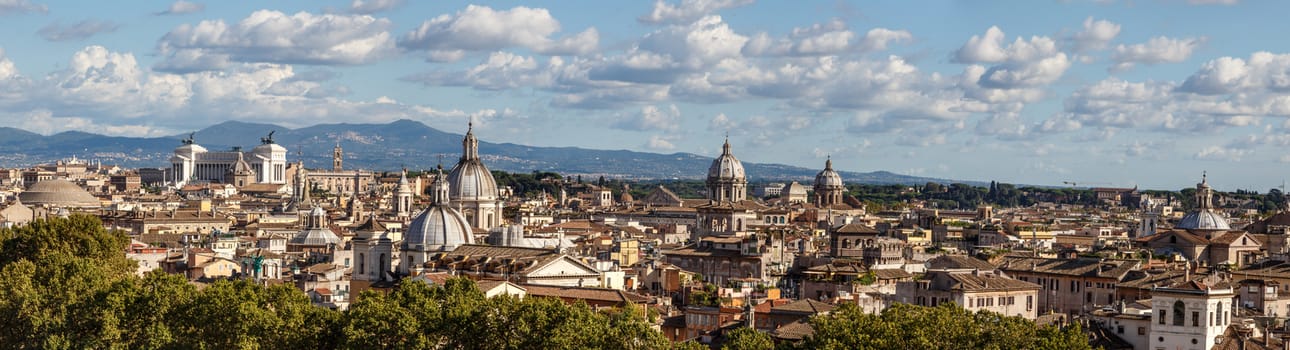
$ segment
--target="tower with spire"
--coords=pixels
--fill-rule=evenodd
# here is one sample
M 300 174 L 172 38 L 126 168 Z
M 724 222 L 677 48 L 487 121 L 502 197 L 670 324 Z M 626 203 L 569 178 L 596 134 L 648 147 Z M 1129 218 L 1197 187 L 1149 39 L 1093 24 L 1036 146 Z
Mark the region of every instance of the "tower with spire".
M 400 178 L 396 194 L 396 216 L 400 219 L 407 219 L 410 215 L 411 205 L 413 196 L 413 192 L 406 177 L 407 171 L 403 168 Z
M 462 143 L 463 151 L 458 163 L 453 167 L 447 178 L 449 196 L 453 207 L 466 217 L 473 227 L 486 230 L 501 226 L 502 220 L 502 205 L 496 181 L 480 157 L 478 141 L 473 133 L 473 123 L 468 123 L 468 130 L 464 136 Z
M 333 172 L 339 172 L 343 170 L 343 159 L 344 155 L 343 150 L 338 140 L 333 150 Z

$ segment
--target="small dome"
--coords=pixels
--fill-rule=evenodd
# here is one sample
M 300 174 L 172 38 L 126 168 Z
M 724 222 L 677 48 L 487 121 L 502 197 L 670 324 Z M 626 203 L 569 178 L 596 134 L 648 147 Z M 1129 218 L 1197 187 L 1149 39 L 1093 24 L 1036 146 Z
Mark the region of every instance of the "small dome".
M 718 158 L 714 159 L 709 169 L 708 176 L 709 180 L 742 182 L 746 180 L 745 172 L 741 162 L 730 152 L 730 145 L 728 139 L 723 145 L 723 152 Z
M 473 231 L 463 215 L 459 212 L 444 205 L 436 205 L 421 212 L 412 220 L 404 237 L 404 245 L 405 249 L 416 251 L 451 251 L 462 244 L 474 244 Z
M 1229 230 L 1231 229 L 1227 220 L 1217 213 L 1210 210 L 1198 210 L 1186 214 L 1176 226 L 1176 228 L 1198 230 Z
M 832 159 L 826 160 L 826 165 L 825 169 L 818 173 L 815 179 L 815 186 L 817 189 L 821 189 L 844 188 L 842 177 L 837 172 L 833 170 L 831 160 Z
M 288 241 L 290 244 L 316 246 L 323 246 L 331 244 L 340 245 L 342 242 L 341 238 L 328 228 L 312 228 L 301 231 Z
M 101 201 L 79 186 L 69 181 L 60 179 L 53 179 L 38 182 L 32 185 L 18 196 L 22 202 L 32 205 L 46 205 L 60 207 L 101 207 Z
M 414 217 L 404 236 L 403 249 L 414 251 L 451 251 L 464 244 L 474 244 L 474 238 L 471 226 L 463 215 L 458 211 L 450 206 L 449 192 L 450 184 L 440 168 L 431 185 L 431 205 Z

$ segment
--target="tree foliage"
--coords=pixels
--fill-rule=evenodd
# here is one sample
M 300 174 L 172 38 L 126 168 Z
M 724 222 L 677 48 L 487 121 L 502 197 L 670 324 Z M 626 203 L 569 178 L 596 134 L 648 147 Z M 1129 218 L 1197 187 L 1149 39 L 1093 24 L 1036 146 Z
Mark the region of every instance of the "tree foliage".
M 814 317 L 810 322 L 815 332 L 795 346 L 802 349 L 1090 349 L 1087 339 L 1078 326 L 1059 328 L 1052 326 L 1038 326 L 1032 321 L 985 311 L 972 312 L 949 303 L 933 307 L 924 307 L 898 303 L 877 315 L 866 314 L 853 304 L 843 304 L 829 315 Z
M 774 343 L 771 337 L 767 334 L 748 327 L 740 327 L 726 334 L 727 340 L 722 346 L 722 350 L 768 350 L 774 348 Z
M 218 281 L 198 290 L 183 277 L 156 271 L 136 277 L 135 264 L 124 255 L 129 240 L 120 232 L 105 231 L 95 217 L 75 216 L 67 219 L 38 220 L 26 226 L 0 230 L 0 331 L 0 342 L 5 348 L 32 349 L 116 348 L 121 349 L 332 349 L 336 348 L 477 349 L 565 349 L 569 348 L 662 349 L 671 345 L 636 308 L 596 310 L 582 303 L 570 305 L 556 298 L 488 298 L 467 278 L 450 279 L 443 287 L 408 281 L 387 294 L 365 291 L 344 313 L 312 305 L 308 296 L 289 284 L 264 286 L 248 280 Z

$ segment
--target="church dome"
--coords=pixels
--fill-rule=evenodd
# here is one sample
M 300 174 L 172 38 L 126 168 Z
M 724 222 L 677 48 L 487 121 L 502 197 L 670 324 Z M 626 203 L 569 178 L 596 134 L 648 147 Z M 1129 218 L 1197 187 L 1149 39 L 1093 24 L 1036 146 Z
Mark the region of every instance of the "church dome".
M 1176 226 L 1176 228 L 1184 229 L 1203 230 L 1231 230 L 1229 223 L 1221 215 L 1210 210 L 1198 210 L 1186 214 Z
M 839 188 L 843 188 L 844 186 L 842 178 L 832 167 L 831 158 L 826 161 L 825 169 L 818 173 L 815 179 L 815 187 L 818 189 Z
M 498 198 L 498 192 L 495 180 L 483 163 L 477 160 L 464 160 L 456 165 L 448 175 L 451 199 L 459 200 L 492 200 Z
M 448 174 L 449 194 L 453 200 L 495 200 L 499 195 L 496 182 L 488 168 L 483 163 L 478 154 L 478 142 L 473 133 L 473 123 L 463 139 L 463 156 Z
M 341 245 L 343 240 L 328 228 L 322 227 L 315 227 L 301 231 L 291 238 L 288 243 L 296 245 L 320 246 L 333 245 Z
M 32 184 L 27 190 L 18 195 L 21 201 L 30 205 L 44 205 L 60 207 L 101 207 L 101 201 L 79 186 L 69 181 L 60 179 L 51 179 Z
M 406 249 L 417 251 L 450 251 L 461 245 L 474 243 L 473 234 L 471 227 L 464 217 L 458 211 L 443 205 L 428 208 L 417 215 L 410 224 L 407 232 L 404 237 L 404 242 Z
M 1203 175 L 1201 182 L 1197 184 L 1196 198 L 1197 208 L 1191 212 L 1187 213 L 1175 227 L 1183 229 L 1202 230 L 1230 230 L 1230 226 L 1226 219 L 1211 209 L 1213 206 L 1213 190 L 1207 182 L 1207 175 Z
M 470 224 L 462 214 L 449 206 L 449 184 L 440 167 L 439 173 L 432 184 L 431 205 L 417 215 L 411 222 L 404 236 L 404 249 L 415 251 L 450 251 L 461 245 L 474 243 L 473 231 Z
M 709 181 L 726 181 L 741 182 L 746 181 L 745 172 L 741 162 L 731 153 L 728 139 L 723 145 L 723 153 L 713 161 L 709 169 L 708 176 Z

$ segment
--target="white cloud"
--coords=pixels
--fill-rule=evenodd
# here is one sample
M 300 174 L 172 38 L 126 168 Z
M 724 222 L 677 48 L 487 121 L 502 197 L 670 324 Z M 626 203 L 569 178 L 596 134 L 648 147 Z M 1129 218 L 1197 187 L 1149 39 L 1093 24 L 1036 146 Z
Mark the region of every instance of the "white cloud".
M 997 27 L 992 26 L 982 35 L 974 35 L 961 47 L 955 52 L 954 61 L 962 63 L 996 63 L 982 73 L 979 80 L 976 84 L 984 88 L 1000 89 L 1036 88 L 1051 84 L 1061 77 L 1071 64 L 1065 53 L 1060 52 L 1055 41 L 1049 37 L 1033 36 L 1028 41 L 1019 37 L 1009 45 L 1003 45 L 1007 35 Z
M 119 27 L 119 24 L 109 21 L 103 21 L 90 19 L 81 21 L 71 25 L 65 26 L 60 23 L 54 22 L 42 28 L 36 33 L 46 40 L 51 41 L 60 41 L 83 40 L 100 33 L 107 33 L 116 31 Z
M 405 1 L 403 0 L 352 0 L 350 5 L 349 12 L 359 14 L 369 14 L 387 11 L 397 8 L 403 5 Z
M 0 80 L 8 80 L 16 78 L 19 76 L 19 72 L 13 62 L 7 58 L 3 49 L 0 49 Z
M 158 43 L 159 51 L 167 58 L 153 68 L 166 71 L 183 72 L 223 69 L 231 62 L 256 62 L 310 64 L 333 64 L 350 65 L 370 63 L 396 53 L 393 40 L 387 29 L 392 25 L 389 20 L 363 15 L 312 14 L 303 11 L 290 16 L 279 11 L 259 10 L 231 26 L 222 20 L 207 20 L 194 25 L 184 24 L 167 33 Z
M 1205 160 L 1228 161 L 1239 162 L 1243 157 L 1252 153 L 1252 150 L 1234 148 L 1230 148 L 1219 146 L 1210 146 L 1205 148 L 1204 148 L 1194 154 L 1194 159 Z
M 954 58 L 956 62 L 965 63 L 985 63 L 1028 62 L 1054 56 L 1059 53 L 1055 41 L 1048 37 L 1032 36 L 1028 41 L 1019 37 L 1012 43 L 1004 47 L 1004 41 L 1007 35 L 996 26 L 992 26 L 982 35 L 974 35 L 961 47 L 955 53 Z
M 1192 38 L 1180 39 L 1164 37 L 1154 37 L 1145 43 L 1130 45 L 1118 45 L 1110 58 L 1117 63 L 1111 69 L 1116 70 L 1125 70 L 1131 68 L 1136 64 L 1153 64 L 1182 62 L 1189 58 L 1195 50 L 1204 43 L 1205 38 Z
M 400 46 L 408 49 L 429 51 L 433 58 L 460 58 L 458 51 L 494 51 L 512 47 L 522 47 L 543 55 L 574 55 L 591 53 L 598 47 L 599 35 L 595 28 L 590 28 L 572 36 L 556 39 L 551 36 L 561 30 L 560 23 L 545 9 L 539 8 L 517 7 L 507 10 L 498 11 L 486 6 L 470 5 L 453 15 L 442 15 L 426 21 L 412 31 L 404 35 L 399 41 Z
M 650 14 L 644 15 L 638 18 L 639 22 L 651 24 L 660 24 L 664 23 L 679 24 L 689 23 L 718 11 L 752 4 L 754 0 L 683 0 L 678 4 L 673 4 L 660 0 L 656 0 Z
M 1222 57 L 1205 63 L 1200 70 L 1188 77 L 1179 89 L 1182 91 L 1205 95 L 1264 93 L 1273 94 L 1270 98 L 1278 98 L 1280 94 L 1290 90 L 1290 54 L 1276 54 L 1265 52 L 1256 52 L 1247 59 L 1228 57 Z
M 723 113 L 719 113 L 710 120 L 708 128 L 709 130 L 720 131 L 724 131 L 728 132 L 736 127 L 736 125 L 727 115 Z
M 457 110 L 440 110 L 429 107 L 403 104 L 384 97 L 365 102 L 340 98 L 348 89 L 343 86 L 327 85 L 326 73 L 298 72 L 290 65 L 272 64 L 237 64 L 223 71 L 174 74 L 140 69 L 133 53 L 114 52 L 99 46 L 89 46 L 75 53 L 64 68 L 35 81 L 23 78 L 6 58 L 0 57 L 0 118 L 4 123 L 49 133 L 70 130 L 89 130 L 116 135 L 145 136 L 174 133 L 179 129 L 231 119 L 245 119 L 292 126 L 305 126 L 327 121 L 368 122 L 386 122 L 398 119 L 412 119 L 430 121 L 471 117 L 485 120 L 516 116 L 515 111 L 490 109 L 473 112 Z
M 680 131 L 681 121 L 681 113 L 675 104 L 662 108 L 652 105 L 645 106 L 637 113 L 621 117 L 610 127 L 632 131 Z
M 204 11 L 205 7 L 204 4 L 181 0 L 171 3 L 167 10 L 156 13 L 158 15 L 175 15 L 195 13 Z
M 0 15 L 19 14 L 32 12 L 47 13 L 48 11 L 48 6 L 41 4 L 35 4 L 28 0 L 0 0 Z
M 651 135 L 644 147 L 648 149 L 663 151 L 670 151 L 676 149 L 674 142 L 677 138 L 676 136 Z
M 1094 20 L 1091 16 L 1086 18 L 1083 24 L 1083 29 L 1075 34 L 1071 39 L 1075 52 L 1084 52 L 1105 49 L 1109 43 L 1117 37 L 1121 30 L 1121 26 L 1119 24 L 1105 20 Z
M 773 39 L 764 32 L 753 36 L 742 49 L 743 54 L 751 56 L 814 56 L 835 55 L 853 52 L 865 52 L 885 50 L 890 43 L 910 41 L 913 37 L 908 31 L 883 28 L 870 29 L 862 38 L 847 28 L 847 24 L 838 18 L 826 23 L 815 24 L 810 27 L 796 28 L 785 38 Z

